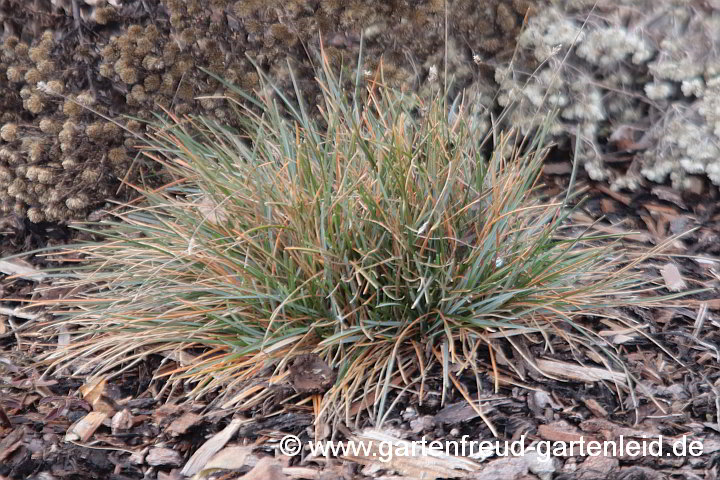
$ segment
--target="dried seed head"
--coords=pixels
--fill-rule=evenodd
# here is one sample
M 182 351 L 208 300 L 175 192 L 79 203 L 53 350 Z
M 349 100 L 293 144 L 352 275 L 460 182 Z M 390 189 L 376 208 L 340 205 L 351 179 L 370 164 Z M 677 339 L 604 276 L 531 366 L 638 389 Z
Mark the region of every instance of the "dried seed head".
M 130 25 L 127 29 L 127 35 L 132 38 L 135 39 L 139 38 L 143 33 L 144 29 L 141 25 L 133 24 L 134 25 Z
M 95 99 L 93 95 L 89 92 L 83 92 L 77 96 L 77 102 L 84 106 L 89 107 L 95 104 Z
M 64 91 L 64 83 L 58 80 L 52 80 L 46 83 L 46 89 L 48 93 L 57 94 L 62 94 Z
M 45 216 L 42 211 L 38 208 L 37 207 L 33 207 L 27 210 L 27 218 L 33 223 L 39 223 L 45 220 Z
M 140 102 L 144 102 L 147 98 L 144 87 L 143 86 L 138 84 L 138 85 L 133 86 L 132 90 L 131 91 L 131 95 L 134 99 L 135 101 Z
M 67 157 L 62 161 L 62 165 L 63 169 L 67 170 L 71 170 L 77 166 L 79 164 L 71 157 Z
M 43 144 L 39 141 L 33 141 L 30 145 L 28 149 L 28 156 L 32 162 L 38 162 L 41 158 L 44 152 L 44 148 Z
M 66 206 L 71 210 L 81 210 L 85 208 L 89 205 L 89 201 L 86 194 L 80 193 L 68 198 L 65 202 Z
M 135 120 L 129 120 L 126 125 L 127 126 L 125 127 L 134 132 L 138 132 L 142 129 L 142 125 L 139 121 Z
M 70 117 L 75 117 L 80 116 L 83 112 L 83 107 L 76 102 L 71 96 L 70 98 L 66 99 L 63 105 L 63 112 Z
M 153 47 L 153 43 L 144 36 L 137 40 L 135 50 L 135 54 L 138 56 L 142 56 L 146 55 L 151 51 Z
M 167 72 L 162 75 L 162 87 L 163 93 L 170 94 L 174 93 L 175 80 L 173 74 L 169 72 Z
M 116 64 L 115 70 L 120 78 L 123 82 L 129 85 L 136 83 L 138 80 L 137 71 L 135 68 L 128 66 L 124 66 L 120 69 L 118 69 Z
M 0 183 L 2 184 L 6 184 L 11 183 L 14 178 L 14 176 L 11 170 L 4 166 L 0 165 Z
M 42 118 L 39 123 L 39 127 L 42 132 L 48 134 L 57 134 L 61 129 L 60 123 L 49 118 Z
M 90 169 L 85 169 L 81 174 L 81 178 L 84 182 L 89 184 L 92 183 L 96 182 L 100 177 L 100 173 L 98 170 Z
M 20 155 L 15 151 L 5 147 L 0 149 L 0 159 L 4 159 L 6 163 L 10 165 L 15 165 L 19 163 L 21 159 Z
M 114 8 L 110 7 L 103 7 L 95 9 L 93 17 L 96 23 L 100 25 L 105 25 L 109 23 L 115 19 L 116 13 Z
M 160 84 L 160 77 L 157 75 L 148 75 L 144 80 L 144 87 L 146 92 L 154 92 L 159 88 Z
M 0 137 L 7 142 L 12 142 L 17 138 L 18 128 L 16 124 L 12 123 L 4 124 L 0 129 Z
M 8 188 L 8 195 L 16 198 L 21 195 L 25 192 L 27 188 L 27 184 L 20 178 L 16 177 L 13 181 Z
M 34 114 L 38 114 L 41 113 L 45 105 L 42 96 L 38 94 L 32 94 L 24 103 L 24 108 Z
M 28 52 L 30 58 L 36 65 L 43 61 L 49 59 L 49 50 L 46 45 L 41 43 L 38 46 L 30 48 Z
M 18 67 L 12 66 L 7 69 L 6 74 L 8 81 L 15 83 L 21 83 L 24 79 L 24 75 L 22 69 Z
M 61 201 L 62 199 L 62 193 L 56 189 L 50 189 L 48 193 L 48 201 L 51 203 L 57 203 Z
M 86 127 L 85 132 L 88 137 L 93 140 L 99 140 L 104 137 L 103 132 L 103 127 L 102 122 L 96 122 L 91 124 Z
M 108 153 L 108 159 L 112 165 L 122 165 L 127 162 L 128 158 L 125 148 L 119 147 L 111 149 Z
M 149 24 L 149 25 L 145 27 L 145 38 L 147 38 L 151 43 L 155 43 L 157 41 L 159 33 L 157 27 L 153 24 Z
M 63 126 L 62 130 L 58 133 L 58 139 L 63 143 L 67 144 L 71 143 L 75 136 L 76 130 L 76 126 L 71 122 L 66 121 Z
M 119 136 L 121 132 L 119 127 L 113 122 L 104 122 L 102 126 L 104 134 L 107 138 L 115 138 Z
M 51 44 L 53 43 L 53 39 L 54 33 L 52 30 L 46 30 L 42 33 L 41 37 L 41 41 L 42 43 Z
M 42 184 L 50 184 L 54 183 L 55 177 L 51 169 L 44 168 L 40 168 L 37 175 L 37 180 Z
M 27 44 L 20 42 L 15 47 L 15 53 L 17 57 L 28 57 L 29 48 Z
M 142 64 L 143 68 L 149 71 L 156 71 L 161 70 L 165 68 L 165 63 L 163 59 L 154 55 L 146 55 L 143 59 Z
M 49 76 L 51 74 L 56 71 L 56 66 L 54 62 L 50 60 L 45 60 L 37 64 L 37 69 L 40 74 L 45 77 Z
M 166 64 L 172 64 L 175 60 L 180 50 L 178 46 L 175 42 L 167 42 L 163 50 L 163 58 Z
M 43 210 L 48 220 L 60 220 L 64 219 L 64 210 L 56 205 L 50 205 Z
M 42 77 L 39 71 L 35 68 L 31 68 L 25 73 L 24 78 L 27 83 L 31 85 L 35 85 L 36 83 L 42 79 Z
M 177 89 L 176 95 L 179 100 L 189 101 L 193 99 L 194 94 L 194 90 L 193 85 L 189 82 L 182 82 Z
M 42 112 L 45 107 L 45 103 L 40 95 L 35 93 L 31 95 L 25 102 L 25 110 L 35 114 L 36 115 L 41 112 Z
M 114 75 L 115 71 L 112 65 L 107 63 L 102 63 L 99 67 L 98 71 L 100 75 L 106 78 L 110 78 Z
M 18 43 L 19 41 L 18 37 L 17 37 L 13 35 L 9 35 L 4 41 L 3 44 L 3 48 L 6 50 L 14 49 Z
M 25 173 L 25 177 L 29 180 L 36 180 L 38 175 L 39 167 L 33 166 L 29 166 L 26 171 Z

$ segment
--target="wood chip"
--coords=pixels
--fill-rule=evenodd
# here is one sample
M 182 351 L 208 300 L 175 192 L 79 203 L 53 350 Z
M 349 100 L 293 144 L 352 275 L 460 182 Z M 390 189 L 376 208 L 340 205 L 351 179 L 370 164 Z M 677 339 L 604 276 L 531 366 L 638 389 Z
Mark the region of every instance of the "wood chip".
M 527 463 L 523 457 L 504 457 L 489 461 L 480 471 L 470 474 L 467 478 L 473 480 L 494 480 L 498 479 L 511 480 L 526 478 L 529 471 Z
M 562 442 L 578 442 L 583 440 L 587 441 L 596 440 L 580 432 L 574 427 L 563 421 L 558 421 L 547 424 L 538 426 L 537 433 L 540 437 L 546 440 Z
M 477 411 L 466 401 L 462 401 L 447 406 L 440 410 L 434 417 L 434 421 L 438 423 L 449 424 L 457 424 L 461 422 L 469 421 L 479 417 Z
M 21 278 L 33 281 L 41 281 L 46 279 L 47 275 L 41 271 L 35 268 L 28 262 L 19 258 L 15 258 L 10 260 L 0 260 L 0 272 L 4 273 L 4 274 Z
M 108 417 L 107 413 L 103 412 L 95 411 L 87 414 L 87 415 L 70 426 L 64 438 L 66 442 L 77 441 L 84 443 L 92 436 L 97 429 Z
M 579 467 L 575 476 L 579 480 L 594 480 L 598 478 L 603 478 L 603 476 L 619 468 L 619 459 L 609 456 L 603 456 L 587 456 Z
M 545 163 L 542 170 L 543 174 L 550 175 L 566 175 L 572 173 L 572 164 L 569 162 L 554 162 L 552 163 Z
M 162 447 L 153 447 L 148 453 L 145 460 L 148 465 L 153 466 L 174 466 L 176 467 L 181 465 L 183 460 L 181 455 L 173 449 Z
M 0 440 L 0 461 L 4 461 L 23 444 L 23 440 L 25 436 L 25 427 L 22 426 L 15 429 L 6 436 Z
M 541 371 L 550 375 L 581 382 L 610 381 L 625 383 L 627 379 L 624 373 L 596 367 L 588 367 L 577 364 L 545 359 L 538 359 L 536 363 Z
M 681 193 L 676 189 L 670 187 L 662 186 L 656 186 L 651 189 L 651 193 L 661 200 L 671 202 L 683 209 L 687 209 L 687 205 L 685 203 L 682 199 Z
M 451 456 L 444 452 L 432 449 L 428 450 L 423 454 L 403 456 L 394 455 L 390 458 L 380 450 L 380 445 L 391 445 L 395 448 L 400 448 L 406 451 L 412 451 L 413 445 L 405 440 L 391 435 L 378 429 L 370 428 L 354 435 L 351 439 L 357 444 L 361 442 L 369 447 L 365 450 L 361 449 L 357 452 L 351 452 L 343 458 L 368 466 L 373 466 L 379 469 L 390 469 L 410 478 L 421 478 L 429 480 L 440 478 L 465 478 L 471 472 L 479 470 L 480 464 L 468 458 Z M 380 459 L 389 460 L 382 463 Z
M 168 427 L 167 431 L 174 436 L 178 436 L 184 434 L 192 427 L 198 424 L 202 420 L 203 416 L 190 412 L 186 412 L 178 418 L 173 421 Z
M 12 308 L 6 306 L 0 305 L 0 315 L 3 315 L 20 318 L 28 320 L 37 320 L 40 315 L 28 312 L 23 311 L 22 307 L 18 307 Z M 5 332 L 0 332 L 1 333 Z
M 182 469 L 181 473 L 186 476 L 192 476 L 199 472 L 216 453 L 221 450 L 240 428 L 244 424 L 252 422 L 252 420 L 241 418 L 234 418 L 228 426 L 208 440 L 195 452 Z
M 665 282 L 667 288 L 672 292 L 676 292 L 684 290 L 687 288 L 686 282 L 683 279 L 680 273 L 678 268 L 674 264 L 668 263 L 661 268 L 661 274 Z
M 616 202 L 608 198 L 602 198 L 600 202 L 601 207 L 601 211 L 605 214 L 611 213 L 615 213 L 617 211 Z
M 245 465 L 246 459 L 252 452 L 252 446 L 232 445 L 234 446 L 229 446 L 216 453 L 207 463 L 202 470 L 215 469 L 219 469 L 232 470 L 241 468 Z
M 85 401 L 92 405 L 94 411 L 98 411 L 106 413 L 109 418 L 115 414 L 115 410 L 112 405 L 108 402 L 109 395 L 106 394 L 107 379 L 103 377 L 95 379 L 77 389 Z
M 111 427 L 113 434 L 123 431 L 128 430 L 133 426 L 133 417 L 131 413 L 128 409 L 123 409 L 115 414 L 112 418 L 111 423 Z
M 589 398 L 582 401 L 588 409 L 595 415 L 599 417 L 607 417 L 608 415 L 607 410 L 598 403 L 595 399 Z
M 265 457 L 260 459 L 254 468 L 244 476 L 240 477 L 240 480 L 287 480 L 288 478 L 283 472 L 283 467 L 277 460 L 269 457 Z

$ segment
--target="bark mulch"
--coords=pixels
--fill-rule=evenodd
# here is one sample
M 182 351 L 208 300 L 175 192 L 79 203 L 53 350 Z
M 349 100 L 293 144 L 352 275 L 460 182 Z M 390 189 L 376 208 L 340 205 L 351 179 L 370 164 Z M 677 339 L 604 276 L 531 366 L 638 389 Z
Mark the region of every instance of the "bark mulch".
M 515 339 L 524 355 L 516 355 L 499 341 L 492 360 L 487 352 L 477 351 L 477 364 L 487 372 L 482 378 L 457 373 L 470 398 L 482 399 L 479 412 L 454 388 L 442 403 L 442 377 L 430 371 L 423 399 L 408 391 L 399 400 L 392 416 L 380 429 L 362 429 L 352 425 L 338 425 L 333 438 L 401 442 L 405 440 L 494 440 L 491 427 L 502 441 L 530 443 L 534 441 L 574 443 L 575 452 L 544 458 L 539 452 L 513 457 L 479 454 L 473 459 L 451 455 L 417 456 L 380 461 L 378 452 L 314 458 L 307 449 L 292 457 L 281 454 L 280 439 L 290 433 L 305 443 L 331 428 L 313 425 L 313 402 L 281 402 L 253 412 L 226 412 L 208 409 L 206 404 L 180 405 L 176 400 L 181 393 L 153 373 L 173 368 L 171 362 L 156 355 L 116 375 L 90 383 L 63 373 L 47 377 L 31 362 L 40 352 L 57 347 L 36 332 L 46 313 L 16 309 L 21 303 L 3 300 L 0 316 L 0 479 L 167 479 L 194 478 L 278 480 L 282 479 L 451 478 L 531 480 L 654 479 L 716 479 L 720 455 L 720 241 L 720 214 L 717 188 L 700 182 L 693 191 L 681 193 L 657 184 L 635 194 L 611 191 L 601 184 L 588 184 L 588 200 L 572 219 L 580 224 L 604 217 L 595 227 L 608 233 L 635 232 L 627 241 L 628 248 L 650 248 L 682 232 L 692 231 L 671 243 L 666 255 L 644 263 L 649 276 L 660 273 L 666 285 L 664 293 L 710 287 L 708 292 L 684 298 L 665 309 L 622 308 L 587 320 L 622 353 L 628 373 L 636 380 L 631 390 L 617 383 L 626 373 L 588 364 L 587 352 L 577 352 L 558 340 L 549 351 L 544 342 L 532 343 L 530 339 Z M 35 228 L 12 219 L 2 220 L 3 256 L 71 240 L 70 231 L 50 225 Z M 28 256 L 0 269 L 0 299 L 37 297 L 37 285 L 48 285 L 53 279 L 33 276 L 34 267 L 50 265 L 52 258 Z M 624 442 L 661 450 L 663 456 L 622 454 L 589 456 L 578 453 L 580 440 Z M 550 191 L 562 192 L 567 180 L 567 163 L 548 164 L 546 179 Z M 633 318 L 641 327 L 629 329 L 619 318 Z M 493 376 L 493 359 L 499 376 Z

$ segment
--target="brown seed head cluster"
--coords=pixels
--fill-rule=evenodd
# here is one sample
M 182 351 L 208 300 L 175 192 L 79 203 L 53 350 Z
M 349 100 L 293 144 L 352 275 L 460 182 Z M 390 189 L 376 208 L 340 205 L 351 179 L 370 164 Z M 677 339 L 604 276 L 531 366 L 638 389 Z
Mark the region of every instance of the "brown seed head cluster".
M 382 59 L 385 81 L 394 86 L 418 89 L 429 68 L 445 53 L 444 4 L 441 0 L 418 2 L 389 2 L 382 0 L 158 0 L 147 2 L 151 10 L 124 8 L 127 0 L 38 0 L 38 4 L 50 3 L 58 22 L 57 31 L 48 26 L 48 14 L 28 10 L 23 0 L 4 0 L 20 12 L 18 17 L 5 20 L 0 51 L 0 214 L 14 212 L 35 221 L 64 221 L 85 216 L 89 208 L 116 193 L 118 178 L 125 178 L 135 157 L 136 135 L 144 132 L 143 123 L 125 119 L 124 115 L 148 121 L 162 108 L 177 114 L 202 114 L 239 126 L 232 110 L 225 101 L 198 96 L 238 96 L 197 67 L 202 67 L 250 92 L 261 88 L 260 78 L 249 58 L 265 71 L 289 98 L 296 96 L 287 61 L 308 104 L 317 104 L 322 98 L 308 52 L 318 52 L 322 35 L 325 52 L 334 67 L 353 65 L 357 58 L 360 37 L 365 38 L 363 71 L 376 72 Z M 488 0 L 481 9 L 474 0 L 454 0 L 448 20 L 452 38 L 448 67 L 459 88 L 479 75 L 471 53 L 493 56 L 511 52 L 513 39 L 531 2 L 527 0 Z M 62 26 L 76 22 L 74 9 L 78 9 L 84 38 L 64 31 Z M 115 124 L 127 125 L 127 132 Z

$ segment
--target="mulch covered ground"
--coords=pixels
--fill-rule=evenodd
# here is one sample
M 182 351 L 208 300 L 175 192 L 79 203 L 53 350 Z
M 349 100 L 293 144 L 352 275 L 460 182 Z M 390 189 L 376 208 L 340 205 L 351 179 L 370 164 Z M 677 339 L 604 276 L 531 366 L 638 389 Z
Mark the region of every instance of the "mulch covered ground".
M 291 394 L 280 389 L 274 404 L 246 412 L 208 411 L 203 404 L 180 405 L 177 401 L 181 393 L 153 373 L 173 370 L 173 360 L 155 356 L 111 378 L 89 383 L 66 372 L 49 376 L 31 362 L 41 352 L 56 348 L 57 339 L 43 337 L 38 331 L 45 314 L 41 311 L 12 311 L 22 303 L 3 300 L 0 318 L 0 479 L 149 479 L 198 478 L 293 479 L 418 478 L 425 471 L 428 478 L 517 479 L 716 479 L 720 455 L 720 294 L 720 215 L 717 188 L 699 183 L 694 192 L 680 193 L 664 186 L 649 186 L 635 194 L 612 192 L 601 184 L 589 184 L 588 200 L 572 219 L 582 225 L 604 216 L 594 228 L 607 233 L 635 232 L 626 242 L 630 250 L 650 249 L 676 234 L 693 230 L 667 247 L 666 254 L 643 263 L 649 277 L 661 274 L 667 288 L 662 293 L 707 288 L 712 290 L 676 301 L 671 307 L 656 310 L 628 307 L 586 320 L 621 353 L 635 382 L 633 390 L 618 387 L 615 376 L 624 374 L 588 364 L 587 353 L 574 351 L 561 341 L 552 341 L 552 352 L 543 341 L 515 340 L 526 354 L 514 357 L 499 341 L 492 359 L 488 352 L 478 351 L 477 361 L 487 372 L 482 378 L 459 377 L 470 398 L 482 398 L 482 412 L 475 410 L 454 387 L 442 403 L 442 377 L 431 375 L 422 398 L 409 391 L 398 401 L 394 413 L 379 431 L 344 424 L 334 430 L 335 439 L 361 438 L 419 440 L 494 440 L 491 427 L 501 440 L 568 442 L 589 441 L 656 441 L 662 436 L 662 456 L 640 455 L 581 456 L 577 452 L 542 462 L 537 456 L 503 457 L 498 455 L 468 461 L 450 457 L 398 459 L 385 463 L 370 455 L 348 455 L 342 458 L 313 457 L 307 450 L 291 458 L 280 453 L 279 440 L 286 434 L 296 435 L 303 441 L 314 440 L 317 426 L 313 425 L 313 397 L 285 401 Z M 2 219 L 0 256 L 71 241 L 74 234 L 67 227 L 35 226 L 10 218 Z M 29 255 L 4 265 L 0 277 L 0 297 L 22 299 L 62 293 L 38 292 L 52 280 L 32 276 L 33 268 L 52 265 L 52 258 Z M 550 193 L 561 193 L 567 184 L 569 163 L 548 164 L 545 177 Z M 640 327 L 629 328 L 619 318 L 632 318 Z M 493 375 L 493 360 L 499 376 Z

